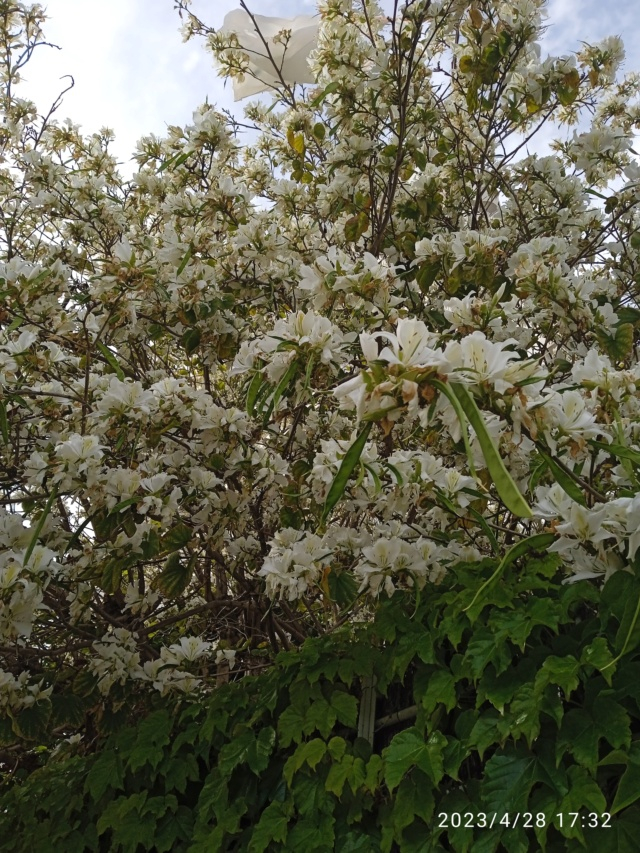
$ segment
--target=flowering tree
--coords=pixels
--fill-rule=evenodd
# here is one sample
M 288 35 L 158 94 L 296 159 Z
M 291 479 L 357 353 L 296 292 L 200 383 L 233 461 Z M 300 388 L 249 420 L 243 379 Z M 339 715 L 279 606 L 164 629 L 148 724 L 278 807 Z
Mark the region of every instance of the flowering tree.
M 192 125 L 140 140 L 133 179 L 123 179 L 109 150 L 110 131 L 83 137 L 75 125 L 44 116 L 16 93 L 21 69 L 43 37 L 41 7 L 0 1 L 2 104 L 0 194 L 0 456 L 3 492 L 0 516 L 0 738 L 5 766 L 33 767 L 35 745 L 88 754 L 112 730 L 191 699 L 191 709 L 218 702 L 284 651 L 288 667 L 311 647 L 335 662 L 364 630 L 377 664 L 322 676 L 343 686 L 317 699 L 317 721 L 274 723 L 282 750 L 298 743 L 286 782 L 326 761 L 326 792 L 387 790 L 429 784 L 461 813 L 461 783 L 489 758 L 485 802 L 516 808 L 497 796 L 523 781 L 508 774 L 547 730 L 566 766 L 554 800 L 534 787 L 540 813 L 603 811 L 617 789 L 614 812 L 632 803 L 633 777 L 609 789 L 595 769 L 609 747 L 623 770 L 640 708 L 623 705 L 640 639 L 640 369 L 637 356 L 640 266 L 640 171 L 631 148 L 640 117 L 637 76 L 616 77 L 624 49 L 613 36 L 572 56 L 542 58 L 537 42 L 545 9 L 539 0 L 411 0 L 388 17 L 370 0 L 325 0 L 310 62 L 315 84 L 300 89 L 286 74 L 291 29 L 274 34 L 273 99 L 248 104 L 244 124 L 206 104 L 195 111 Z M 380 696 L 403 684 L 410 727 L 369 759 L 325 744 L 335 724 L 354 727 L 371 748 L 376 719 L 364 711 L 377 679 Z M 204 36 L 224 74 L 239 82 L 257 72 L 237 35 L 208 28 L 180 1 L 187 36 Z M 251 813 L 262 834 L 248 849 L 284 849 L 290 812 Z M 413 793 L 411 818 L 383 817 L 382 849 L 416 849 L 402 833 L 422 807 Z M 585 719 L 608 718 L 611 727 L 580 745 L 581 723 L 565 703 L 577 689 Z M 243 760 L 259 776 L 275 743 L 270 734 L 228 768 L 228 778 Z M 201 815 L 202 828 L 217 823 L 220 847 L 242 830 Z M 580 840 L 583 824 L 566 825 L 553 830 Z M 99 832 L 117 832 L 124 813 L 115 813 Z M 537 134 L 550 127 L 557 138 L 543 151 Z M 178 833 L 161 849 L 184 849 Z M 311 674 L 305 684 L 310 697 L 320 682 Z M 334 838 L 318 849 L 348 849 Z M 536 825 L 539 844 L 551 827 Z

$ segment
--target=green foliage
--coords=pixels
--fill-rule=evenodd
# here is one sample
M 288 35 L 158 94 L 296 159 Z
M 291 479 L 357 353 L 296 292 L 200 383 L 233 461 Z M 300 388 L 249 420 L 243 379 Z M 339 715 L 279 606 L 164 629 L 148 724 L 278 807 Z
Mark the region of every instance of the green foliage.
M 152 712 L 138 723 L 102 736 L 95 752 L 60 751 L 30 775 L 5 783 L 0 796 L 0 835 L 6 852 L 43 851 L 293 851 L 550 850 L 633 850 L 639 818 L 640 660 L 630 612 L 635 612 L 640 583 L 634 574 L 616 573 L 599 592 L 589 581 L 563 585 L 557 556 L 519 548 L 503 572 L 497 559 L 456 566 L 435 593 L 416 603 L 400 592 L 382 602 L 373 623 L 308 640 L 298 649 L 280 654 L 275 666 L 262 674 L 222 685 L 203 701 L 178 702 Z M 361 683 L 376 683 L 378 728 L 372 744 L 356 735 Z M 25 736 L 36 737 L 48 699 L 36 704 L 29 720 L 15 720 Z M 589 829 L 587 815 L 612 813 L 610 829 Z M 516 813 L 538 815 L 538 823 L 529 827 L 512 825 Z M 458 826 L 441 816 L 461 813 L 470 826 Z M 483 814 L 497 817 L 492 828 L 479 826 Z

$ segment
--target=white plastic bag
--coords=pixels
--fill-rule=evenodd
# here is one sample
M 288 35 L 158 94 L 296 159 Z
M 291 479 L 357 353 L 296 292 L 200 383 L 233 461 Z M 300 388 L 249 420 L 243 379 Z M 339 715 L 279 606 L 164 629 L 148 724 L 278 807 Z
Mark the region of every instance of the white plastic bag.
M 307 65 L 307 59 L 311 50 L 316 47 L 319 23 L 319 16 L 298 16 L 294 18 L 285 18 L 255 15 L 255 22 L 268 45 L 272 57 L 281 71 L 282 79 L 288 84 L 316 82 Z M 226 16 L 220 32 L 236 34 L 241 47 L 250 56 L 249 70 L 257 75 L 257 79 L 247 74 L 242 82 L 233 79 L 234 101 L 269 90 L 280 81 L 263 41 L 254 27 L 254 23 L 248 13 L 241 9 L 230 11 Z M 273 39 L 281 30 L 291 30 L 291 36 L 285 49 L 283 44 Z

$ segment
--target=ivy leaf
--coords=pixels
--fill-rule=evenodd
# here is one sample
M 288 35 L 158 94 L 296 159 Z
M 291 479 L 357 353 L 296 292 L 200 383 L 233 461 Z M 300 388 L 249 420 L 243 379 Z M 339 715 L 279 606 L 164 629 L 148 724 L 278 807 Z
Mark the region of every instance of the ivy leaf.
M 247 730 L 224 745 L 220 751 L 218 761 L 218 768 L 221 774 L 228 777 L 236 767 L 240 764 L 248 762 L 249 754 L 252 747 L 255 751 L 255 735 L 251 730 Z
M 481 785 L 482 799 L 486 807 L 486 811 L 502 814 L 512 811 L 525 811 L 532 787 L 539 779 L 539 772 L 538 763 L 535 755 L 512 752 L 502 752 L 494 754 L 485 766 L 484 778 Z
M 455 688 L 456 678 L 447 670 L 440 670 L 433 673 L 428 676 L 427 687 L 425 692 L 421 699 L 422 705 L 426 713 L 430 714 L 440 703 L 444 704 L 446 710 L 449 711 L 456 706 L 457 698 Z
M 628 754 L 628 762 L 627 767 L 619 782 L 613 804 L 611 808 L 611 813 L 614 814 L 626 808 L 640 798 L 640 745 L 637 741 L 632 744 Z
M 597 853 L 637 853 L 640 834 L 640 808 L 632 806 L 621 814 L 617 815 L 615 819 L 612 819 L 608 828 L 596 830 L 586 830 L 585 835 L 586 849 L 597 851 Z
M 382 755 L 384 762 L 384 778 L 387 786 L 391 792 L 399 785 L 406 772 L 415 766 L 419 767 L 429 778 L 434 786 L 438 785 L 443 775 L 443 749 L 447 742 L 446 737 L 439 732 L 435 732 L 426 740 L 414 726 L 396 735 L 388 746 L 383 750 Z
M 129 770 L 135 771 L 148 764 L 155 770 L 163 758 L 164 754 L 164 747 L 169 744 L 172 725 L 171 717 L 167 711 L 161 710 L 152 713 L 139 724 L 137 731 L 135 744 L 129 756 L 128 765 Z
M 106 750 L 98 754 L 97 758 L 92 764 L 87 774 L 84 789 L 96 803 L 100 800 L 107 790 L 116 790 L 122 788 L 124 777 L 122 761 L 118 753 L 112 750 Z
M 335 710 L 338 719 L 342 724 L 351 728 L 356 727 L 358 710 L 358 703 L 355 697 L 347 693 L 340 690 L 334 690 L 330 698 L 330 705 Z
M 276 801 L 271 803 L 263 812 L 258 823 L 251 836 L 248 849 L 249 853 L 263 853 L 273 841 L 283 845 L 286 840 L 288 831 L 288 817 L 285 804 Z
M 284 766 L 283 775 L 290 788 L 294 774 L 306 763 L 313 770 L 324 756 L 326 752 L 327 748 L 325 741 L 319 738 L 315 738 L 310 741 L 300 744 L 294 753 L 287 761 Z
M 275 745 L 276 735 L 275 731 L 270 725 L 261 729 L 255 741 L 250 746 L 247 753 L 247 762 L 252 772 L 258 775 L 268 768 L 269 758 Z

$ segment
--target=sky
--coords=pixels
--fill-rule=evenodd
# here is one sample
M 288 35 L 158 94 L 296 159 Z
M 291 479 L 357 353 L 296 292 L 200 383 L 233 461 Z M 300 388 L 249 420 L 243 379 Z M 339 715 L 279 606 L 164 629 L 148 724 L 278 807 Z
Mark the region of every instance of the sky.
M 59 119 L 70 118 L 87 134 L 108 126 L 116 132 L 115 154 L 126 163 L 139 137 L 151 133 L 163 135 L 170 124 L 183 125 L 190 122 L 194 109 L 206 99 L 219 108 L 228 108 L 241 118 L 242 104 L 234 104 L 230 85 L 218 77 L 212 58 L 198 38 L 184 44 L 180 32 L 181 22 L 171 0 L 41 0 L 50 19 L 45 23 L 45 37 L 61 49 L 41 47 L 24 71 L 23 95 L 34 100 L 41 112 L 45 112 L 67 82 L 63 75 L 72 75 L 75 83 L 56 114 Z M 640 70 L 640 20 L 634 0 L 551 0 L 548 12 L 548 28 L 543 44 L 543 52 L 561 55 L 580 48 L 580 42 L 594 43 L 607 35 L 622 35 L 627 51 L 626 70 Z M 262 15 L 294 16 L 298 14 L 315 14 L 315 0 L 249 0 L 248 7 Z M 193 0 L 191 9 L 208 25 L 219 28 L 227 12 L 239 6 L 238 0 Z

